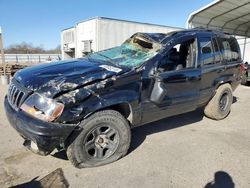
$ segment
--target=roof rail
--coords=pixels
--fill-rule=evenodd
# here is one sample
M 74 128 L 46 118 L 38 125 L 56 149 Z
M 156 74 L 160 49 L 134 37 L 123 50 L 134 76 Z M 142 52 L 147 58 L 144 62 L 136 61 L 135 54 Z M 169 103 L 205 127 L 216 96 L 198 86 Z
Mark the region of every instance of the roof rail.
M 195 27 L 190 29 L 203 29 L 205 30 L 208 29 L 202 26 L 198 26 L 200 27 Z
M 230 33 L 226 32 L 222 30 L 217 29 L 219 30 L 213 29 L 209 29 L 205 27 L 201 26 L 193 28 L 190 30 L 201 30 L 214 32 L 218 32 L 229 35 L 233 35 Z

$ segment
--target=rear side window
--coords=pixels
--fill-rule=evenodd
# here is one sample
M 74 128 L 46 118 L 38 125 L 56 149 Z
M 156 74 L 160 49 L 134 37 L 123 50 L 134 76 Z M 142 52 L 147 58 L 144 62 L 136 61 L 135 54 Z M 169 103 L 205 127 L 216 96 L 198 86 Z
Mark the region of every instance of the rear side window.
M 240 53 L 240 49 L 237 41 L 235 38 L 231 37 L 229 40 L 230 45 L 232 53 L 232 61 L 235 61 L 240 59 L 241 57 Z
M 212 38 L 213 47 L 214 51 L 215 61 L 217 63 L 221 62 L 221 53 L 220 49 L 218 45 L 218 43 L 215 37 Z
M 203 37 L 199 39 L 200 43 L 200 49 L 201 59 L 204 65 L 209 64 L 215 63 L 214 62 L 214 57 L 213 46 L 211 38 L 207 37 Z
M 220 38 L 219 41 L 221 50 L 223 57 L 224 60 L 230 62 L 232 61 L 236 61 L 240 59 L 240 51 L 239 46 L 235 38 L 231 37 L 232 38 Z

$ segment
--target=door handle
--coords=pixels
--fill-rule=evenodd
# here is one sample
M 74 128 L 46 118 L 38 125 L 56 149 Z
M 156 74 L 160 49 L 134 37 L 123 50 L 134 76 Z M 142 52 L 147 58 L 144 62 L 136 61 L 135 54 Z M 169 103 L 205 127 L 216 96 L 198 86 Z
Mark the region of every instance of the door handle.
M 201 80 L 201 75 L 198 76 L 188 77 L 187 76 L 185 80 L 188 81 L 197 81 Z

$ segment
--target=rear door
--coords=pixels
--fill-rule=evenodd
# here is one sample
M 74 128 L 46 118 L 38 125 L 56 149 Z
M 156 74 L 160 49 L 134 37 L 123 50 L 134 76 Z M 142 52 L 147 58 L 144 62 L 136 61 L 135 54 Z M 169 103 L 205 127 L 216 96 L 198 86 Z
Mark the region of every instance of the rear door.
M 222 74 L 224 74 L 226 70 L 225 62 L 223 62 L 223 60 L 221 52 L 215 35 L 211 35 L 207 36 L 203 35 L 198 38 L 199 48 L 199 53 L 198 51 L 199 56 L 198 58 L 202 68 L 201 69 L 202 78 L 201 76 L 200 94 L 199 105 L 203 105 L 203 104 L 207 103 L 214 94 L 215 90 L 215 82 L 219 80 Z
M 221 73 L 221 80 L 232 83 L 231 85 L 234 90 L 238 85 L 240 82 L 241 77 L 240 72 L 240 65 L 242 62 L 240 51 L 240 49 L 237 40 L 233 37 L 229 36 L 225 36 L 223 37 L 219 37 L 218 40 L 222 55 L 223 60 L 225 67 L 225 71 Z

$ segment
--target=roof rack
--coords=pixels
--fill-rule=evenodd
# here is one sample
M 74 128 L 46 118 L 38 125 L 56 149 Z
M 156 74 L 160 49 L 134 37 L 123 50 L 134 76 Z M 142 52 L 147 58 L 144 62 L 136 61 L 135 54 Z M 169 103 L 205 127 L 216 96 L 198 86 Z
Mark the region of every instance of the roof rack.
M 229 35 L 233 35 L 230 33 L 226 32 L 222 30 L 210 29 L 202 26 L 198 26 L 200 27 L 196 27 L 189 30 L 201 30 L 214 32 L 218 32 Z

